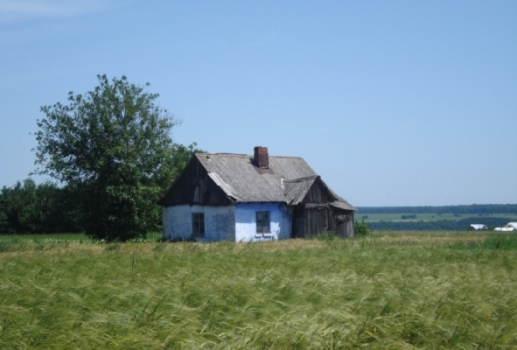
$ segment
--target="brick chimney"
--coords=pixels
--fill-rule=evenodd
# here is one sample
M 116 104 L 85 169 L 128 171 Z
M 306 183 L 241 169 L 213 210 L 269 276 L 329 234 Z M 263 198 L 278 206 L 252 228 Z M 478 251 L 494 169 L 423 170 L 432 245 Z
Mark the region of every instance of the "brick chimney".
M 269 168 L 269 162 L 268 151 L 267 147 L 256 146 L 258 147 L 254 147 L 254 161 L 256 165 L 258 168 L 267 169 Z

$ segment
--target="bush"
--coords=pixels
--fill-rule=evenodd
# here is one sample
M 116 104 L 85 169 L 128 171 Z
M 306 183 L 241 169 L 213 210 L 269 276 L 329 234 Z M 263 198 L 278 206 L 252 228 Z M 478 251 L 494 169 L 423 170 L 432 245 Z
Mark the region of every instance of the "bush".
M 356 238 L 357 237 L 362 237 L 370 235 L 371 232 L 368 226 L 365 222 L 357 222 L 356 221 L 354 229 Z

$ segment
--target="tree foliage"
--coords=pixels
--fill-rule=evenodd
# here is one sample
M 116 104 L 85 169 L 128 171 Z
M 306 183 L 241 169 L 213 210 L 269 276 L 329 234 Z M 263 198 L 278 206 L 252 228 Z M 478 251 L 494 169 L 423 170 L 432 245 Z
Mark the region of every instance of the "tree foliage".
M 81 206 L 84 228 L 87 234 L 95 238 L 111 240 L 125 240 L 143 236 L 156 225 L 157 201 L 162 192 L 171 182 L 175 171 L 175 154 L 186 150 L 173 143 L 169 132 L 178 122 L 166 111 L 155 104 L 159 94 L 146 93 L 143 88 L 129 83 L 125 76 L 109 80 L 106 75 L 98 76 L 99 85 L 85 95 L 69 93 L 68 104 L 57 103 L 51 106 L 44 106 L 40 109 L 46 117 L 38 121 L 39 130 L 35 133 L 37 142 L 36 154 L 39 174 L 46 174 L 74 189 Z M 193 152 L 195 144 L 190 146 Z
M 36 185 L 32 179 L 27 179 L 22 182 L 18 182 L 12 187 L 3 187 L 0 191 L 0 233 L 42 233 L 65 232 L 79 232 L 81 229 L 79 212 L 73 200 L 74 195 L 69 188 L 59 188 L 55 184 L 48 182 L 42 184 Z

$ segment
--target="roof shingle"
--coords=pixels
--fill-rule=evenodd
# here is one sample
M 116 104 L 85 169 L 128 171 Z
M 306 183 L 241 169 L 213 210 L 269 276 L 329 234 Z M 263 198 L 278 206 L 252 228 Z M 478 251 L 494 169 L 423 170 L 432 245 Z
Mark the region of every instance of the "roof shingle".
M 195 156 L 207 171 L 210 178 L 229 196 L 238 202 L 284 202 L 288 204 L 297 204 L 301 202 L 315 181 L 319 178 L 315 171 L 301 157 L 269 156 L 269 169 L 259 169 L 253 163 L 253 156 L 234 154 L 221 154 L 199 153 Z M 336 197 L 337 207 L 351 211 L 356 209 L 329 189 L 332 195 Z

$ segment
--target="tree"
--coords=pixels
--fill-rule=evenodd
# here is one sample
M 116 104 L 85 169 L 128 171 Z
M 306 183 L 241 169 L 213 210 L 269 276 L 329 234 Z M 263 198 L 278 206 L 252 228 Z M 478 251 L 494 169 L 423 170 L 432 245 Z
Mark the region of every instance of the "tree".
M 98 76 L 99 86 L 84 95 L 69 93 L 67 105 L 58 103 L 40 108 L 46 117 L 37 122 L 39 129 L 35 134 L 37 142 L 36 152 L 38 168 L 35 173 L 49 175 L 72 189 L 80 202 L 84 228 L 87 234 L 96 239 L 121 240 L 142 237 L 155 225 L 156 202 L 166 186 L 170 185 L 175 148 L 169 132 L 178 123 L 167 111 L 155 105 L 158 94 L 145 93 L 144 88 L 129 83 L 125 76 L 109 81 L 106 75 Z
M 18 233 L 33 232 L 35 228 L 35 222 L 36 192 L 37 188 L 33 180 L 27 179 L 22 183 L 18 181 L 11 189 L 4 186 L 0 192 L 0 212 L 4 214 L 0 214 L 0 232 L 5 233 Z
M 0 233 L 14 233 L 18 234 L 29 233 L 72 232 L 80 232 L 80 227 L 78 217 L 78 212 L 73 200 L 74 195 L 68 187 L 60 188 L 54 184 L 49 182 L 37 185 L 30 177 L 22 182 L 18 182 L 12 187 L 3 187 L 0 191 Z

